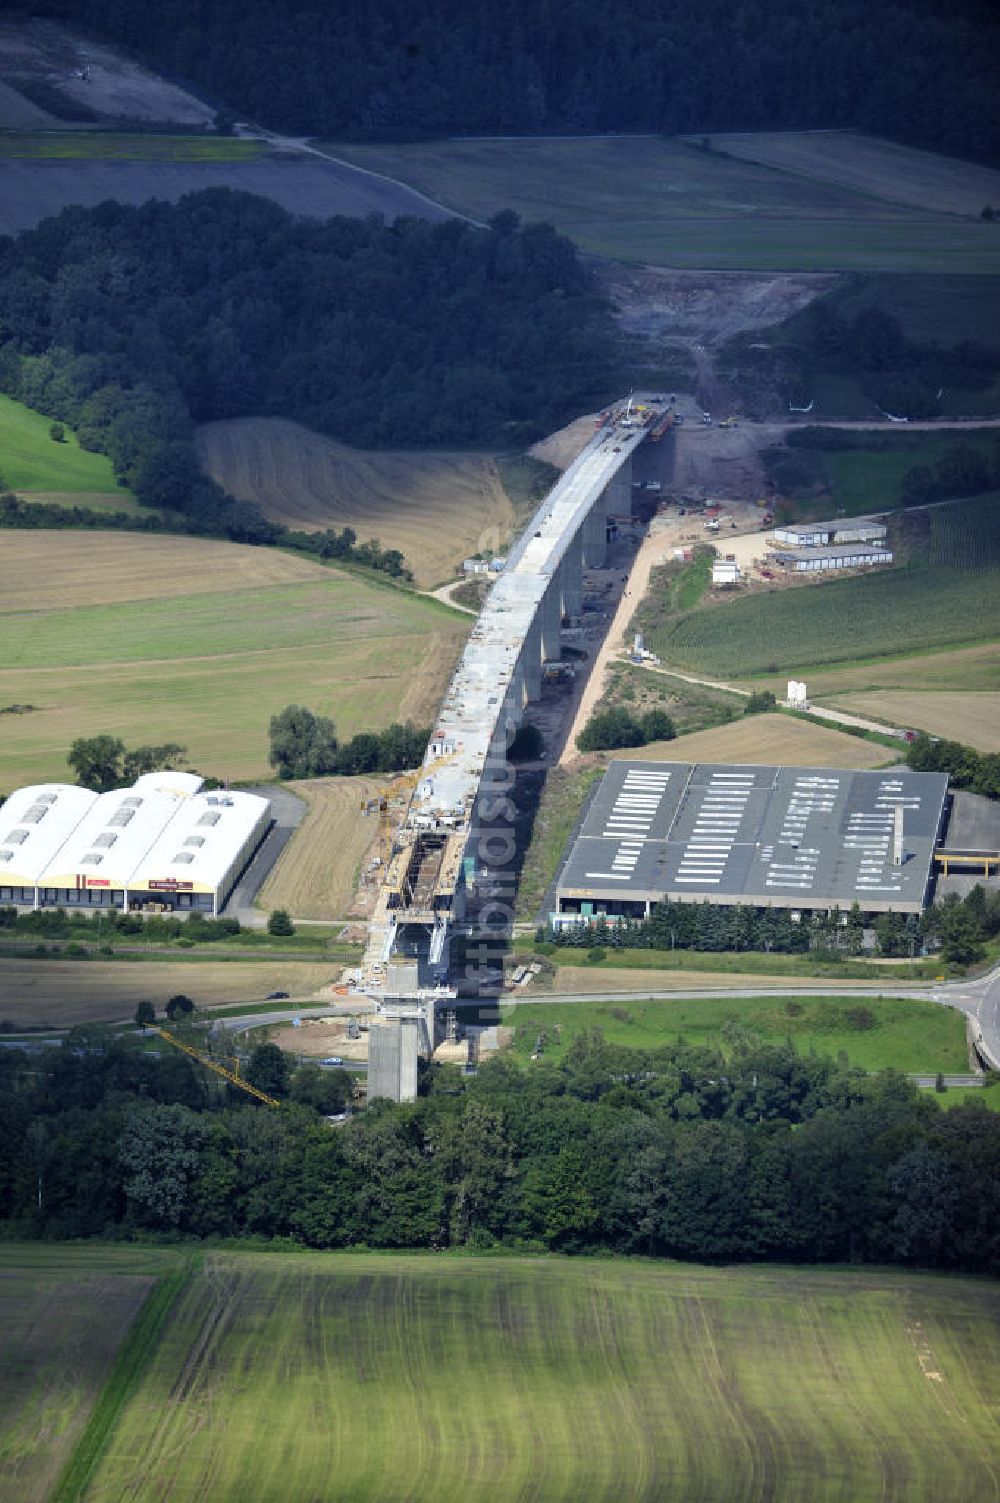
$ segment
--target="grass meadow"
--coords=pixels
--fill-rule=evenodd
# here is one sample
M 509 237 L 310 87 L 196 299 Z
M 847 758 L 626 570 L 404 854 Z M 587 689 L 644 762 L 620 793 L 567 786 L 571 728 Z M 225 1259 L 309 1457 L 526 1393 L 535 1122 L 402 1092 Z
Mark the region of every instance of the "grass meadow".
M 908 563 L 845 579 L 832 579 L 749 596 L 674 616 L 647 633 L 648 646 L 670 665 L 730 678 L 818 667 L 954 645 L 965 646 L 1000 638 L 1000 511 L 995 493 L 921 513 L 927 535 L 911 540 Z
M 818 457 L 830 495 L 815 505 L 829 508 L 823 515 L 852 516 L 894 509 L 902 504 L 902 482 L 908 471 L 918 466 L 933 466 L 957 446 L 974 449 L 988 456 L 997 450 L 997 432 L 993 429 L 964 432 L 923 432 L 891 440 L 886 449 L 873 451 L 862 449 L 819 452 Z M 818 513 L 813 505 L 804 516 Z
M 326 143 L 330 155 L 396 179 L 459 212 L 484 220 L 507 207 L 528 220 L 549 220 L 587 252 L 626 261 L 683 268 L 889 271 L 988 274 L 1000 271 L 1000 245 L 991 225 L 931 209 L 920 195 L 928 177 L 940 181 L 940 159 L 916 151 L 904 152 L 896 176 L 905 176 L 917 204 L 905 204 L 831 180 L 829 171 L 785 170 L 707 150 L 682 139 L 649 136 L 575 139 L 483 139 L 371 145 Z
M 183 1281 L 167 1270 L 161 1280 L 174 1302 L 127 1343 L 54 1497 L 90 1503 L 175 1499 L 190 1503 L 276 1503 L 280 1500 L 556 1500 L 663 1503 L 703 1500 L 888 1500 L 993 1499 L 1000 1456 L 994 1409 L 1000 1292 L 988 1281 L 869 1271 L 734 1268 L 587 1259 L 207 1252 Z M 72 1284 L 81 1258 L 93 1269 L 90 1249 L 42 1249 L 40 1254 Z M 39 1363 L 61 1349 L 57 1326 L 34 1349 Z M 123 1250 L 111 1249 L 107 1283 L 130 1276 L 113 1270 Z
M 107 731 L 131 745 L 177 741 L 186 746 L 190 763 L 202 772 L 241 781 L 268 775 L 268 721 L 283 706 L 298 702 L 333 718 L 343 737 L 409 717 L 420 723 L 433 713 L 465 633 L 468 619 L 408 592 L 277 551 L 195 539 L 69 532 L 4 532 L 0 543 L 13 586 L 0 609 L 5 658 L 0 670 L 0 704 L 33 705 L 31 712 L 5 718 L 0 760 L 0 786 L 67 777 L 66 754 L 73 738 Z
M 32 493 L 43 493 L 43 499 L 107 510 L 138 511 L 128 490 L 118 488 L 111 463 L 107 456 L 81 449 L 71 428 L 66 427 L 63 442 L 54 441 L 50 434 L 52 419 L 0 393 L 0 479 L 6 488 L 32 499 Z
M 911 999 L 862 996 L 814 997 L 793 995 L 752 998 L 681 997 L 676 999 L 562 1004 L 525 1002 L 505 1009 L 504 1021 L 515 1028 L 514 1052 L 526 1061 L 540 1032 L 546 1032 L 545 1058 L 558 1061 L 577 1036 L 598 1028 L 610 1042 L 638 1049 L 652 1049 L 684 1039 L 689 1043 L 731 1051 L 738 1039 L 751 1037 L 766 1045 L 793 1043 L 797 1051 L 834 1057 L 843 1052 L 853 1066 L 866 1070 L 893 1068 L 910 1073 L 961 1073 L 969 1068 L 964 1016 L 951 1008 Z

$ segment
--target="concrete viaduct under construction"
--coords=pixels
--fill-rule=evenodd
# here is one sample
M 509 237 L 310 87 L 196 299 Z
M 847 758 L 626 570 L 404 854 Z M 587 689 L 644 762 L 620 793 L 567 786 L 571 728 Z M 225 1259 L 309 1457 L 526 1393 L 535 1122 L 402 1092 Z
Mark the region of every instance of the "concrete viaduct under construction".
M 513 548 L 477 619 L 444 698 L 417 782 L 382 878 L 358 986 L 373 999 L 387 1026 L 372 1028 L 369 1093 L 407 1100 L 416 1095 L 417 1056 L 434 1051 L 437 1011 L 453 1003 L 458 993 L 452 975 L 452 929 L 465 918 L 468 894 L 485 876 L 496 882 L 514 858 L 513 833 L 503 814 L 511 781 L 506 751 L 529 702 L 540 697 L 544 665 L 560 661 L 562 626 L 580 618 L 584 569 L 605 564 L 609 517 L 631 516 L 631 458 L 647 437 L 659 438 L 673 420 L 673 407 L 661 397 L 632 397 L 613 406 L 600 421 L 593 437 L 548 495 Z

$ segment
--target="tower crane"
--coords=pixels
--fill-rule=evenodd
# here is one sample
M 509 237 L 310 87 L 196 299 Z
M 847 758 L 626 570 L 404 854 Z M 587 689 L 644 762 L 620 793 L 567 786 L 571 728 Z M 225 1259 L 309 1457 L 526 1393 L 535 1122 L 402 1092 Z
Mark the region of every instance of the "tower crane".
M 403 823 L 415 788 L 422 780 L 432 777 L 438 768 L 446 765 L 460 754 L 460 748 L 437 757 L 430 763 L 424 763 L 418 768 L 397 776 L 380 790 L 375 798 L 363 800 L 361 806 L 363 812 L 367 814 L 377 811 L 379 816 L 378 841 L 377 848 L 381 866 L 385 868 L 392 853 L 392 841 L 393 837 L 391 807 L 397 805 L 403 795 L 408 795 L 404 806 Z
M 253 1097 L 272 1107 L 280 1107 L 280 1101 L 261 1090 L 235 1072 L 220 1064 L 192 1046 L 182 1041 L 162 1027 L 155 1029 L 159 1036 L 172 1045 Z

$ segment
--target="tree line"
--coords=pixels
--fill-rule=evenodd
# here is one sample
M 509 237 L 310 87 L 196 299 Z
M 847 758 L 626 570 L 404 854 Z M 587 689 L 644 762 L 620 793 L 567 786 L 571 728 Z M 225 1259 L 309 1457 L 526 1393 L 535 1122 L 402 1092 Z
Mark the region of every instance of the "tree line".
M 951 787 L 1000 801 L 1000 753 L 981 753 L 956 741 L 934 738 L 920 731 L 907 746 L 905 756 L 906 765 L 914 771 L 946 773 Z
M 417 8 L 403 0 L 372 0 L 363 7 L 326 8 L 301 0 L 163 0 L 150 12 L 125 0 L 37 0 L 35 12 L 81 22 L 187 80 L 224 108 L 220 123 L 246 117 L 295 133 L 395 137 L 426 133 L 651 131 L 682 134 L 708 131 L 856 127 L 955 155 L 995 160 L 1000 154 L 1000 125 L 996 109 L 1000 39 L 995 12 L 981 0 L 902 0 L 876 8 L 862 0 L 832 0 L 806 8 L 794 0 L 704 0 L 695 8 L 674 0 L 635 0 L 626 12 L 608 0 L 575 0 L 572 6 L 512 0 L 500 7 L 483 0 L 442 0 Z
M 552 931 L 541 925 L 535 938 L 543 945 L 579 949 L 637 949 L 812 954 L 816 960 L 833 961 L 862 954 L 864 929 L 871 929 L 882 957 L 913 957 L 933 948 L 946 961 L 963 967 L 983 958 L 983 944 L 1000 933 L 1000 894 L 977 884 L 964 899 L 951 892 L 920 914 L 863 913 L 857 902 L 847 911 L 817 911 L 793 919 L 791 910 L 731 904 L 661 902 L 653 905 L 649 918 L 609 920 L 600 915 L 576 926 Z
M 334 1131 L 322 1119 L 332 1089 L 315 1065 L 292 1071 L 274 1048 L 250 1063 L 254 1080 L 286 1104 L 277 1109 L 236 1100 L 233 1089 L 166 1046 L 158 1057 L 106 1031 L 80 1028 L 55 1050 L 0 1052 L 0 1220 L 5 1236 L 23 1238 L 245 1237 L 287 1239 L 315 1248 L 488 1248 L 579 1253 L 599 1251 L 713 1261 L 875 1262 L 994 1272 L 1000 1271 L 1000 1115 L 971 1104 L 945 1111 L 892 1071 L 873 1077 L 836 1060 L 734 1034 L 725 1050 L 679 1043 L 649 1050 L 610 1045 L 597 1031 L 577 1039 L 558 1063 L 541 1059 L 528 1069 L 507 1057 L 488 1062 L 470 1079 L 448 1066 L 427 1067 L 416 1104 L 377 1103 Z
M 898 318 L 880 307 L 866 307 L 851 316 L 841 312 L 835 293 L 819 299 L 781 324 L 782 338 L 765 346 L 751 334 L 736 335 L 725 347 L 720 365 L 746 392 L 751 409 L 777 405 L 803 407 L 813 398 L 815 376 L 829 374 L 860 378 L 865 395 L 874 406 L 894 416 L 917 419 L 940 415 L 945 394 L 957 390 L 972 393 L 986 391 L 1000 373 L 1000 355 L 994 347 L 966 339 L 950 345 L 908 338 Z M 789 448 L 878 447 L 877 436 L 842 434 L 806 427 L 787 436 Z
M 192 441 L 195 423 L 246 415 L 279 415 L 303 421 L 345 442 L 368 447 L 529 442 L 603 396 L 613 362 L 610 317 L 569 241 L 542 224 L 521 226 L 515 215 L 500 214 L 489 229 L 459 221 L 297 220 L 270 201 L 224 188 L 189 194 L 176 204 L 154 201 L 135 207 L 108 201 L 92 209 L 70 208 L 14 239 L 0 238 L 0 390 L 74 429 L 83 447 L 110 455 L 117 479 L 182 530 L 224 535 L 240 541 L 281 544 L 402 575 L 400 552 L 358 541 L 351 529 L 314 534 L 291 531 L 267 520 L 256 506 L 230 497 L 201 470 Z M 9 502 L 2 509 L 9 525 L 21 515 Z
M 339 742 L 334 722 L 302 706 L 290 705 L 270 719 L 269 730 L 270 746 L 269 761 L 282 779 L 319 777 L 332 774 L 347 775 L 393 772 L 420 766 L 430 737 L 429 729 L 394 722 L 380 732 L 361 732 L 346 742 Z

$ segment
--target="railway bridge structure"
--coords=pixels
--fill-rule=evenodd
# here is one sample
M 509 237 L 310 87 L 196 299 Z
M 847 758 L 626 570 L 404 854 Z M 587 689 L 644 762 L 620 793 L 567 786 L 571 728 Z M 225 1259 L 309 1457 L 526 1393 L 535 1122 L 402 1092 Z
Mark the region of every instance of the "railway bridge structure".
M 661 437 L 673 419 L 673 406 L 662 397 L 640 396 L 618 402 L 600 418 L 593 437 L 542 502 L 511 552 L 475 623 L 444 698 L 414 791 L 382 877 L 358 985 L 374 1000 L 386 1027 L 372 1030 L 369 1093 L 406 1099 L 416 1094 L 416 1057 L 434 1050 L 436 1012 L 455 1000 L 451 954 L 452 931 L 464 918 L 469 890 L 487 876 L 496 884 L 514 858 L 508 748 L 531 700 L 539 698 L 545 665 L 561 660 L 561 629 L 581 616 L 584 569 L 606 563 L 609 518 L 631 516 L 631 457 L 644 440 Z

